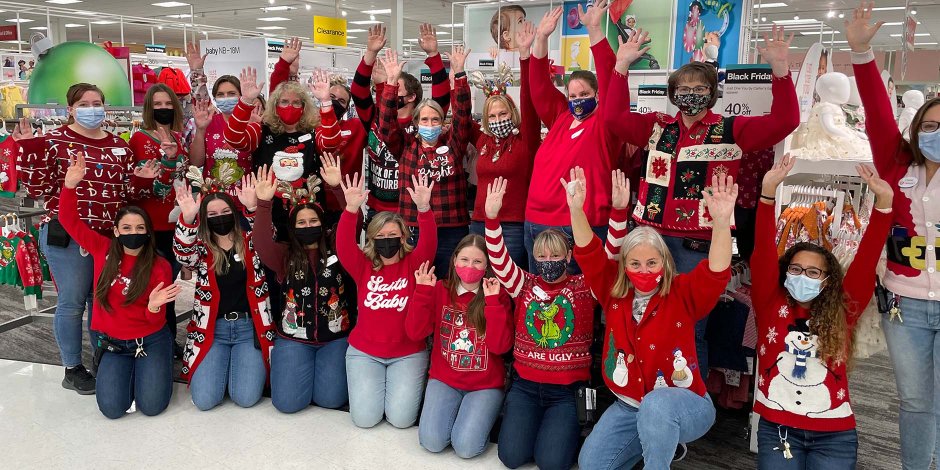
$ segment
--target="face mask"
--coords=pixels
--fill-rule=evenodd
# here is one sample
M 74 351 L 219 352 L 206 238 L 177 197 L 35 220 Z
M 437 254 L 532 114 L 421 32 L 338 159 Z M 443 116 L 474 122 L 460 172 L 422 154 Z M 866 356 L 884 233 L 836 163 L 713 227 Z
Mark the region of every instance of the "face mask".
M 418 132 L 421 137 L 425 141 L 429 143 L 435 143 L 438 139 L 442 131 L 442 126 L 419 126 Z
M 511 134 L 515 127 L 511 119 L 505 119 L 498 121 L 489 123 L 489 128 L 494 136 L 500 139 L 504 139 Z
M 294 236 L 298 242 L 305 246 L 311 245 L 320 241 L 322 233 L 322 227 L 318 226 L 295 228 L 294 231 Z
M 919 149 L 926 159 L 936 163 L 940 163 L 940 130 L 929 133 L 920 132 L 918 136 L 918 147 Z
M 455 271 L 460 280 L 468 284 L 473 284 L 478 282 L 485 276 L 485 271 L 480 269 L 469 266 L 465 267 L 455 266 Z
M 344 106 L 337 100 L 332 100 L 332 107 L 336 116 L 338 120 L 342 120 L 347 113 L 348 109 Z
M 304 111 L 303 107 L 298 108 L 293 106 L 277 106 L 276 113 L 285 125 L 293 125 L 299 122 L 302 116 Z
M 544 280 L 551 282 L 557 281 L 566 271 L 568 262 L 564 259 L 551 261 L 535 261 L 536 269 Z
M 595 96 L 590 98 L 581 98 L 568 101 L 569 110 L 574 117 L 579 120 L 583 120 L 595 110 L 597 106 L 597 100 Z
M 160 109 L 153 109 L 153 117 L 156 122 L 161 125 L 169 125 L 173 123 L 175 116 L 175 110 L 171 108 L 164 108 Z
M 398 96 L 398 109 L 401 109 L 407 106 L 407 104 L 406 99 L 408 95 L 404 95 L 406 96 Z
M 373 244 L 376 252 L 383 258 L 390 259 L 400 252 L 402 242 L 400 238 L 385 238 L 383 239 L 374 239 Z
M 697 115 L 706 109 L 708 104 L 711 99 L 711 95 L 700 95 L 692 93 L 685 94 L 676 94 L 674 100 L 676 105 L 682 113 L 688 116 L 693 116 Z
M 103 107 L 79 107 L 74 109 L 74 119 L 78 124 L 87 129 L 98 129 L 105 118 L 105 112 Z
M 226 114 L 232 114 L 239 100 L 239 97 L 228 97 L 224 98 L 215 98 L 216 107 L 221 113 Z
M 226 214 L 210 217 L 206 220 L 211 231 L 217 235 L 222 236 L 228 235 L 233 230 L 235 223 L 235 219 L 234 214 Z
M 812 279 L 804 275 L 794 275 L 787 273 L 784 285 L 792 297 L 799 302 L 808 302 L 816 298 L 821 293 L 821 286 L 824 279 Z
M 628 278 L 638 292 L 647 293 L 651 292 L 656 289 L 662 278 L 661 273 L 645 272 L 647 273 L 639 272 L 628 272 L 626 274 Z
M 135 250 L 143 247 L 150 239 L 150 234 L 122 234 L 118 236 L 119 242 L 126 248 L 131 250 Z

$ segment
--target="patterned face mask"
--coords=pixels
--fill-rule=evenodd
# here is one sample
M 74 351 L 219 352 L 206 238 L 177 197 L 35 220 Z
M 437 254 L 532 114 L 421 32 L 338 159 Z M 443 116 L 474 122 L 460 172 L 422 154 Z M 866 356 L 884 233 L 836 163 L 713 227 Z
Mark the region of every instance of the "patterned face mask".
M 544 280 L 550 282 L 556 282 L 566 271 L 568 262 L 564 259 L 559 260 L 549 261 L 535 261 L 535 265 L 536 269 Z
M 701 95 L 693 93 L 688 93 L 684 94 L 674 94 L 674 103 L 680 110 L 684 114 L 688 116 L 695 116 L 707 109 L 707 105 L 711 99 L 711 95 Z
M 505 139 L 514 131 L 515 127 L 511 119 L 505 119 L 494 122 L 489 122 L 489 129 L 494 136 L 500 139 Z

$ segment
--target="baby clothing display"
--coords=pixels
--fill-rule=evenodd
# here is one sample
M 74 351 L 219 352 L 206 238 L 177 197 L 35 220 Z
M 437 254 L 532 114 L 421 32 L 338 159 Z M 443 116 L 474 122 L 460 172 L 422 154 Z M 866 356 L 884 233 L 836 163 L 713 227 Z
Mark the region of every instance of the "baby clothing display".
M 834 159 L 870 161 L 872 156 L 869 144 L 863 133 L 857 131 L 848 125 L 842 106 L 849 102 L 851 87 L 849 78 L 844 74 L 837 72 L 823 74 L 817 81 L 816 91 L 821 100 L 814 105 L 807 125 L 807 131 L 803 146 L 792 151 L 794 156 L 811 160 L 827 160 Z
M 922 91 L 915 90 L 907 90 L 902 96 L 902 100 L 904 107 L 900 114 L 898 121 L 899 129 L 906 140 L 910 138 L 910 124 L 918 110 L 925 102 L 925 97 Z

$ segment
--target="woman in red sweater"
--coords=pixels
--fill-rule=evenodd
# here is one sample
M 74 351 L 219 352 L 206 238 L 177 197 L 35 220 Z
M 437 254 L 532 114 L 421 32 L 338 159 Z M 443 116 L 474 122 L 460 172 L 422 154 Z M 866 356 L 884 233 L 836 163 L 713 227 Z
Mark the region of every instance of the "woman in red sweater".
M 360 209 L 368 194 L 365 188 L 365 179 L 356 174 L 343 183 L 346 205 L 337 230 L 337 254 L 342 265 L 357 284 L 358 322 L 350 334 L 346 358 L 346 366 L 351 416 L 355 425 L 364 428 L 373 427 L 381 421 L 384 414 L 390 424 L 399 428 L 411 427 L 417 418 L 428 368 L 428 353 L 425 341 L 412 339 L 406 334 L 405 319 L 411 297 L 414 293 L 413 273 L 423 263 L 432 259 L 436 245 L 436 228 L 430 206 L 433 183 L 425 176 L 412 178 L 414 188 L 406 188 L 417 207 L 419 228 L 424 232 L 416 248 L 407 243 L 410 233 L 401 215 L 389 212 L 380 212 L 373 217 L 366 230 L 366 241 L 361 250 L 357 243 L 357 221 Z
M 756 224 L 756 244 L 750 265 L 766 267 L 752 271 L 752 290 L 758 330 L 758 364 L 754 411 L 761 415 L 758 431 L 758 463 L 760 469 L 855 469 L 858 441 L 848 387 L 847 364 L 853 354 L 852 337 L 856 324 L 872 297 L 875 284 L 875 269 L 892 221 L 893 188 L 868 167 L 860 164 L 856 170 L 877 197 L 870 221 L 850 266 L 845 272 L 833 254 L 818 245 L 804 242 L 793 245 L 778 261 L 776 247 L 776 221 L 773 196 L 796 160 L 787 155 L 764 176 Z M 777 264 L 778 270 L 768 268 Z
M 91 229 L 80 218 L 76 189 L 86 174 L 85 157 L 80 152 L 77 158 L 70 157 L 59 204 L 59 219 L 65 229 L 93 258 L 95 275 L 94 290 L 94 307 L 97 311 L 91 326 L 97 333 L 98 348 L 97 397 L 98 408 L 107 418 L 116 419 L 122 417 L 134 401 L 138 410 L 149 417 L 159 414 L 168 407 L 173 385 L 173 338 L 165 327 L 164 308 L 174 301 L 181 288 L 172 281 L 170 265 L 165 259 L 156 255 L 152 226 L 146 212 L 135 206 L 126 206 L 119 210 L 115 218 L 112 239 Z
M 492 274 L 487 257 L 485 240 L 481 235 L 471 234 L 461 240 L 451 259 L 448 278 L 444 281 L 437 281 L 430 263 L 424 263 L 415 274 L 417 287 L 406 318 L 406 328 L 410 339 L 421 340 L 433 334 L 432 356 L 428 383 L 419 428 L 419 442 L 426 449 L 437 454 L 451 445 L 460 458 L 472 458 L 485 451 L 491 431 L 502 406 L 504 394 L 505 368 L 502 356 L 511 349 L 513 328 L 510 299 L 494 277 L 484 278 L 487 274 Z
M 715 409 L 707 393 L 695 354 L 695 323 L 709 313 L 729 283 L 732 249 L 731 220 L 739 189 L 731 177 L 721 178 L 716 175 L 704 197 L 712 217 L 712 242 L 707 259 L 688 274 L 679 274 L 664 239 L 650 227 L 635 228 L 626 237 L 615 259 L 609 260 L 600 239 L 592 233 L 584 210 L 586 195 L 590 193 L 583 169 L 577 167 L 570 172 L 570 182 L 562 181 L 562 189 L 567 191 L 577 257 L 584 269 L 586 282 L 604 309 L 605 325 L 603 356 L 603 378 L 618 400 L 601 417 L 581 450 L 579 464 L 582 469 L 632 468 L 642 456 L 646 470 L 669 469 L 679 443 L 683 445 L 703 436 L 715 421 Z M 628 200 L 629 187 L 621 172 L 612 177 L 614 199 Z

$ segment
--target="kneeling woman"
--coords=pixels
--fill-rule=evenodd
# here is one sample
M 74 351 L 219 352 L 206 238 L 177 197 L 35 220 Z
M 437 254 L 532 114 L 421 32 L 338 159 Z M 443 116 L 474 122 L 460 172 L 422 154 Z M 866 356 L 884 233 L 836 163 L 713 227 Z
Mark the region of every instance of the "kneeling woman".
M 102 414 L 112 419 L 121 418 L 134 401 L 143 414 L 151 416 L 161 413 L 168 405 L 172 391 L 173 339 L 166 328 L 165 305 L 174 301 L 181 288 L 172 282 L 170 264 L 156 254 L 152 226 L 146 212 L 132 205 L 119 209 L 114 222 L 114 238 L 108 238 L 89 228 L 79 217 L 77 187 L 84 177 L 85 157 L 80 153 L 77 159 L 71 157 L 60 196 L 59 220 L 71 237 L 93 257 L 95 274 L 94 307 L 97 312 L 92 321 L 92 330 L 98 333 L 98 347 L 96 359 L 100 361 L 97 377 L 97 403 Z
M 662 237 L 650 227 L 636 228 L 627 235 L 618 255 L 609 261 L 602 241 L 594 235 L 583 210 L 586 191 L 584 172 L 576 166 L 567 185 L 567 197 L 576 247 L 574 253 L 588 284 L 603 307 L 606 321 L 603 354 L 604 381 L 619 399 L 602 416 L 585 442 L 578 459 L 581 469 L 631 468 L 642 457 L 646 470 L 669 469 L 678 446 L 702 437 L 714 423 L 715 411 L 698 368 L 695 345 L 695 323 L 706 316 L 716 304 L 729 282 L 732 245 L 730 226 L 738 190 L 731 178 L 713 177 L 710 191 L 702 191 L 712 219 L 711 244 L 708 259 L 701 262 L 688 274 L 677 274 L 674 261 Z M 630 194 L 625 178 L 616 171 L 613 185 L 614 193 Z
M 193 175 L 194 183 L 200 186 L 202 194 L 195 199 L 187 186 L 177 191 L 177 201 L 181 210 L 174 241 L 174 251 L 181 264 L 196 273 L 195 311 L 187 328 L 189 332 L 183 360 L 183 377 L 189 380 L 193 402 L 201 410 L 208 410 L 223 402 L 227 388 L 234 403 L 243 407 L 251 407 L 259 401 L 268 376 L 269 356 L 275 334 L 267 301 L 267 289 L 260 259 L 253 247 L 250 233 L 244 233 L 235 218 L 236 208 L 233 199 L 223 192 L 224 188 L 209 180 L 203 181 L 199 175 Z M 241 187 L 237 191 L 239 200 L 245 208 L 245 216 L 253 225 L 256 200 L 252 175 L 243 178 Z
M 421 446 L 432 452 L 441 452 L 450 444 L 460 458 L 473 458 L 485 450 L 491 430 L 502 406 L 504 394 L 505 367 L 502 355 L 511 350 L 513 329 L 510 298 L 502 289 L 497 279 L 485 276 L 490 272 L 484 237 L 472 233 L 460 241 L 451 259 L 448 279 L 437 282 L 433 266 L 425 262 L 415 274 L 417 287 L 406 320 L 406 329 L 411 339 L 422 340 L 433 333 L 432 356 L 428 383 L 419 428 L 419 439 Z

